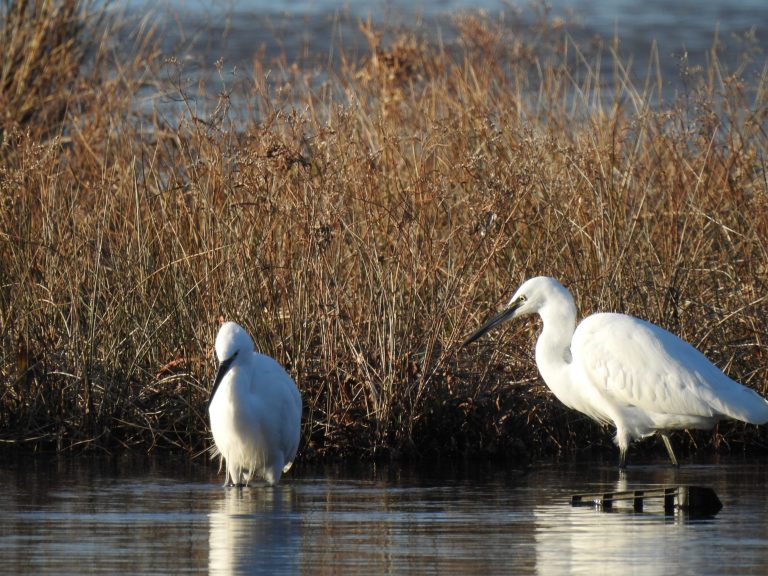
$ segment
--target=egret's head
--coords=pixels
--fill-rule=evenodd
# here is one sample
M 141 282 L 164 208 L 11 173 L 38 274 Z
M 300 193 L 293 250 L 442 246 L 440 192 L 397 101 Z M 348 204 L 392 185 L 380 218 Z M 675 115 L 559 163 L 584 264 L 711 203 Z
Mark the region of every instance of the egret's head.
M 222 363 L 230 359 L 236 354 L 242 351 L 252 351 L 254 347 L 252 339 L 248 334 L 241 326 L 234 322 L 229 321 L 222 324 L 216 337 L 215 344 L 216 355 L 219 362 Z
M 207 406 L 209 407 L 220 384 L 236 357 L 253 351 L 254 347 L 252 339 L 244 329 L 236 323 L 232 322 L 225 322 L 220 328 L 215 341 L 215 348 L 216 354 L 219 364 Z
M 524 282 L 517 290 L 504 308 L 488 320 L 464 341 L 463 347 L 478 339 L 495 327 L 510 319 L 539 312 L 547 302 L 559 300 L 564 296 L 571 300 L 570 294 L 556 279 L 549 277 L 534 277 Z
M 515 311 L 512 317 L 517 317 L 537 313 L 548 303 L 559 302 L 565 300 L 572 301 L 572 297 L 566 288 L 557 280 L 551 277 L 540 276 L 538 277 L 530 278 L 521 285 L 512 297 L 507 305 L 508 308 L 513 307 Z

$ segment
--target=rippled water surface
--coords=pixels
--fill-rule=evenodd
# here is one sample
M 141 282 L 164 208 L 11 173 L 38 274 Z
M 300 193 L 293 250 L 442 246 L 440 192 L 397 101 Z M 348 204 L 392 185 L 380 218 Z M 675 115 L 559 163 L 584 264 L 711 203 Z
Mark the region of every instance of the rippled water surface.
M 617 50 L 628 77 L 641 88 L 645 82 L 663 78 L 665 91 L 671 96 L 688 89 L 694 75 L 712 62 L 712 49 L 717 48 L 719 74 L 726 75 L 734 72 L 749 83 L 757 83 L 764 73 L 765 54 L 768 49 L 768 3 L 764 0 L 677 0 L 554 0 L 539 3 L 526 0 L 361 0 L 353 3 L 330 0 L 304 0 L 296 2 L 253 0 L 128 0 L 113 3 L 115 10 L 125 10 L 140 19 L 139 28 L 159 26 L 163 57 L 173 56 L 184 62 L 181 72 L 166 72 L 171 77 L 206 77 L 214 87 L 223 83 L 231 88 L 236 79 L 250 76 L 256 56 L 265 60 L 266 73 L 276 75 L 281 68 L 299 61 L 307 71 L 315 65 L 321 70 L 336 60 L 341 50 L 354 60 L 355 55 L 367 56 L 371 50 L 359 24 L 370 17 L 375 24 L 413 30 L 450 50 L 456 41 L 455 18 L 461 13 L 483 10 L 490 22 L 503 21 L 534 47 L 539 44 L 525 33 L 538 34 L 534 24 L 545 12 L 549 21 L 564 22 L 564 28 L 586 51 L 597 37 L 609 41 L 617 36 Z M 611 85 L 611 57 L 606 50 L 599 76 Z M 217 72 L 216 61 L 223 65 Z
M 622 479 L 614 466 L 589 464 L 538 466 L 526 470 L 470 464 L 417 471 L 390 467 L 329 468 L 291 471 L 279 487 L 223 488 L 215 466 L 170 460 L 13 459 L 2 462 L 0 501 L 3 519 L 0 525 L 0 570 L 10 573 L 148 573 L 381 574 L 398 573 L 467 574 L 525 573 L 658 574 L 768 574 L 768 498 L 766 494 L 768 466 L 761 462 L 730 462 L 683 467 L 679 472 L 665 466 L 632 466 Z M 681 515 L 665 516 L 661 504 L 650 504 L 639 515 L 624 507 L 612 513 L 570 506 L 570 496 L 575 493 L 647 487 L 680 483 L 711 486 L 725 506 L 714 518 L 692 520 Z

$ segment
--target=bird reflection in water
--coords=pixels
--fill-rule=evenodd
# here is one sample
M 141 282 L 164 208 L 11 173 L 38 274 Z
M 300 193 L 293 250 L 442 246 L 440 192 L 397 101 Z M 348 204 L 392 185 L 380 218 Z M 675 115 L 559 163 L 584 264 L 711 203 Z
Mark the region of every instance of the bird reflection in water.
M 299 523 L 294 512 L 293 495 L 290 485 L 277 486 L 260 486 L 247 489 L 234 489 L 221 492 L 219 500 L 215 502 L 209 516 L 209 574 L 255 573 L 272 574 L 299 572 L 297 559 L 300 539 Z

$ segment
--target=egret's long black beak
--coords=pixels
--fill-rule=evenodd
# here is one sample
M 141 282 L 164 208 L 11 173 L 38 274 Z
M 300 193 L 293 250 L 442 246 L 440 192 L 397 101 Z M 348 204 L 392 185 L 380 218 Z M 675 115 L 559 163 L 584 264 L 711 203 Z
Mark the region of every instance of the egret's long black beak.
M 235 358 L 239 352 L 235 352 L 233 355 L 219 364 L 209 399 L 207 404 L 207 408 L 210 408 L 210 405 L 219 386 L 221 381 Z
M 464 347 L 477 340 L 495 327 L 499 325 L 512 317 L 517 309 L 522 305 L 523 301 L 517 299 L 488 320 L 474 332 L 466 338 L 462 345 Z

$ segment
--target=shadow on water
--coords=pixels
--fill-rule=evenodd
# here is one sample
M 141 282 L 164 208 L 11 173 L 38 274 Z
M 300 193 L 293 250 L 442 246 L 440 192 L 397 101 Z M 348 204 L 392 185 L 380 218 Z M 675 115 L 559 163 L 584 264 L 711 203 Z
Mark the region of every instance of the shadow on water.
M 768 567 L 768 532 L 766 528 L 768 465 L 759 461 L 713 461 L 674 469 L 666 465 L 630 467 L 623 477 L 613 465 L 583 463 L 540 465 L 524 470 L 488 464 L 404 467 L 367 465 L 302 468 L 290 472 L 279 487 L 256 485 L 246 489 L 224 489 L 214 463 L 194 463 L 166 458 L 97 460 L 24 458 L 5 460 L 0 467 L 2 522 L 0 526 L 1 570 L 11 573 L 266 573 L 270 574 L 405 573 L 471 574 L 528 573 L 740 574 L 765 572 Z M 713 487 L 725 506 L 714 518 L 693 521 L 681 515 L 666 516 L 661 506 L 648 505 L 642 514 L 626 509 L 612 512 L 570 507 L 571 494 L 667 486 L 671 484 L 692 484 Z

